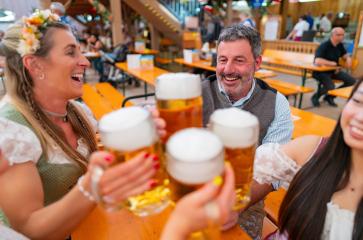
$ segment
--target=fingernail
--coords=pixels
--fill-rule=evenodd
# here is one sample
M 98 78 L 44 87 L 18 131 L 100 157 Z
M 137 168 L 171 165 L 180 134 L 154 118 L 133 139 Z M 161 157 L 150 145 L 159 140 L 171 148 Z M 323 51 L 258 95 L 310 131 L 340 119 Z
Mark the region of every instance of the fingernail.
M 152 158 L 153 161 L 155 162 L 159 160 L 159 157 L 156 155 L 155 154 Z
M 154 163 L 153 167 L 156 171 L 157 170 L 160 168 L 160 165 L 157 161 L 156 163 Z
M 150 155 L 150 153 L 145 153 L 144 158 L 148 158 Z
M 212 184 L 218 187 L 222 185 L 223 183 L 223 178 L 221 176 L 217 176 L 213 179 L 212 183 L 214 183 Z
M 102 196 L 102 200 L 106 203 L 111 204 L 115 203 L 115 201 L 113 197 L 108 196 L 104 196 L 103 198 Z
M 108 155 L 104 157 L 105 161 L 110 162 L 112 161 L 113 157 L 112 155 Z
M 158 184 L 157 180 L 152 179 L 151 181 L 150 179 L 149 187 L 151 188 L 155 188 L 153 187 L 157 186 L 157 182 Z

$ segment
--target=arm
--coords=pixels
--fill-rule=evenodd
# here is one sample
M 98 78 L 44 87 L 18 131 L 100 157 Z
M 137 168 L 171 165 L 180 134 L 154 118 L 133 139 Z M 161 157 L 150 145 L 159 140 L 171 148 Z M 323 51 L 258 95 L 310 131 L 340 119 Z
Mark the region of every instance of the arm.
M 293 39 L 297 31 L 294 29 L 293 29 L 286 38 L 286 40 Z
M 292 160 L 296 162 L 299 167 L 303 166 L 310 158 L 310 157 L 314 152 L 319 143 L 320 143 L 321 137 L 314 135 L 306 135 L 308 136 L 303 136 L 295 139 L 291 141 L 286 144 L 280 146 L 280 149 Z M 270 183 L 261 184 L 254 180 L 251 186 L 251 200 L 248 206 L 252 205 L 261 200 L 265 198 L 269 193 L 273 191 Z M 260 160 L 255 160 L 258 161 Z
M 352 67 L 352 60 L 350 56 L 348 55 L 350 54 L 345 53 L 347 54 L 344 54 L 342 58 L 345 60 L 345 67 L 349 69 L 350 68 Z
M 0 178 L 0 184 L 2 187 L 0 191 L 0 204 L 11 223 L 12 227 L 16 230 L 33 239 L 65 239 L 74 227 L 92 210 L 95 204 L 82 196 L 80 192 L 74 189 L 61 200 L 47 207 L 43 207 L 43 192 L 41 180 L 35 164 L 31 162 L 16 164 L 8 169 Z M 11 178 L 13 183 L 9 184 L 7 180 Z
M 317 65 L 333 66 L 337 66 L 337 63 L 333 61 L 329 61 L 329 60 L 323 58 L 317 57 L 316 59 L 315 57 L 314 63 Z
M 317 136 L 304 136 L 295 139 L 292 141 L 284 145 L 274 144 L 265 144 L 260 146 L 256 151 L 256 155 L 254 165 L 254 180 L 261 184 L 270 184 L 276 181 L 280 181 L 285 189 L 286 189 L 298 170 L 309 160 L 315 151 L 321 140 L 321 137 Z
M 14 229 L 26 235 L 32 239 L 65 239 L 72 231 L 91 211 L 96 206 L 95 202 L 91 201 L 80 192 L 78 186 L 74 187 L 71 191 L 60 200 L 48 206 L 44 207 L 43 202 L 44 195 L 41 180 L 34 162 L 27 162 L 20 164 L 16 164 L 8 169 L 0 178 L 0 204 L 8 217 Z M 151 182 L 150 177 L 155 174 L 153 155 L 145 159 L 145 153 L 141 153 L 133 159 L 125 163 L 107 169 L 101 179 L 100 186 L 100 190 L 103 196 L 107 196 L 116 201 L 120 201 L 132 195 L 138 194 L 150 188 Z M 92 155 L 90 166 L 90 170 L 86 173 L 82 184 L 84 189 L 89 192 L 90 172 L 94 165 L 101 165 L 106 166 L 112 162 L 112 156 L 105 152 L 98 152 Z M 12 181 L 10 185 L 9 181 L 10 177 Z
M 315 55 L 314 64 L 318 65 L 333 66 L 337 66 L 337 63 L 333 61 L 326 59 L 326 52 L 328 51 L 326 43 L 322 43 L 317 49 Z

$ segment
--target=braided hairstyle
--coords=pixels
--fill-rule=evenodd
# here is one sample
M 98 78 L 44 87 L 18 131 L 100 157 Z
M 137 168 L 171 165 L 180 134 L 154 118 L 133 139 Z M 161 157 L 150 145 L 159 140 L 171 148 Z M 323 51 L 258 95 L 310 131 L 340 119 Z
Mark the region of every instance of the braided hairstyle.
M 16 51 L 21 38 L 23 24 L 19 22 L 9 27 L 0 45 L 0 55 L 6 56 L 5 67 L 5 83 L 7 90 L 7 94 L 10 98 L 12 104 L 19 110 L 34 129 L 41 142 L 43 153 L 48 155 L 47 151 L 50 145 L 54 142 L 59 145 L 68 157 L 74 161 L 86 172 L 88 160 L 77 151 L 73 149 L 66 139 L 65 135 L 62 129 L 51 121 L 41 108 L 34 97 L 33 87 L 34 83 L 32 78 L 28 71 L 23 64 L 21 55 Z M 83 138 L 91 152 L 95 151 L 97 146 L 95 138 L 95 134 L 89 122 L 81 110 L 79 110 L 74 101 L 69 101 L 67 107 L 68 115 L 68 119 L 76 135 Z M 53 22 L 48 24 L 46 28 L 42 31 L 42 36 L 40 39 L 40 46 L 33 55 L 40 57 L 46 57 L 51 49 L 53 44 L 52 39 L 52 33 L 58 29 L 71 31 L 68 26 L 60 22 Z

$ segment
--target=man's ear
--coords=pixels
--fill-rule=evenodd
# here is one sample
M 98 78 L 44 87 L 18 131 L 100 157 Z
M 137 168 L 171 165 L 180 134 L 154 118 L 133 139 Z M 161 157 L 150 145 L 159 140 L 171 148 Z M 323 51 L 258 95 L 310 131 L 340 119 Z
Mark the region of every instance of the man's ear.
M 43 72 L 43 68 L 44 69 L 42 65 L 37 57 L 33 55 L 27 55 L 22 58 L 22 59 L 24 67 L 30 72 L 28 73 L 34 74 L 38 74 L 41 72 Z
M 262 62 L 262 56 L 258 56 L 255 60 L 255 71 L 259 70 L 260 68 L 260 66 Z

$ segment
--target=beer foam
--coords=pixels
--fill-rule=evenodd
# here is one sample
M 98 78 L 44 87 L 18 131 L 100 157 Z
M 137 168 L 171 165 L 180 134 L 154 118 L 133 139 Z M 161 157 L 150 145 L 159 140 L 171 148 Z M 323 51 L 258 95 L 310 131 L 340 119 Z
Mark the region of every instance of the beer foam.
M 161 100 L 184 99 L 188 99 L 197 97 L 201 95 L 201 80 L 199 75 L 187 73 L 167 73 L 159 76 L 156 81 L 156 86 L 155 90 L 156 98 Z
M 219 109 L 213 112 L 210 118 L 210 125 L 211 129 L 222 141 L 225 147 L 232 148 L 248 147 L 257 143 L 258 139 L 259 131 L 259 123 L 257 117 L 250 113 L 246 111 L 236 108 L 232 107 L 232 108 L 223 109 Z
M 108 148 L 121 151 L 133 151 L 153 144 L 157 138 L 156 130 L 153 122 L 150 118 L 150 114 L 147 110 L 140 107 L 126 107 L 128 108 L 123 108 L 105 115 L 102 118 L 99 122 L 99 129 L 102 143 Z
M 205 183 L 211 180 L 216 176 L 222 174 L 224 167 L 224 160 L 223 145 L 219 138 L 214 134 L 206 129 L 190 128 L 176 132 L 174 135 L 172 135 L 167 143 L 167 169 L 170 175 L 175 179 L 184 183 L 191 184 L 198 184 Z

